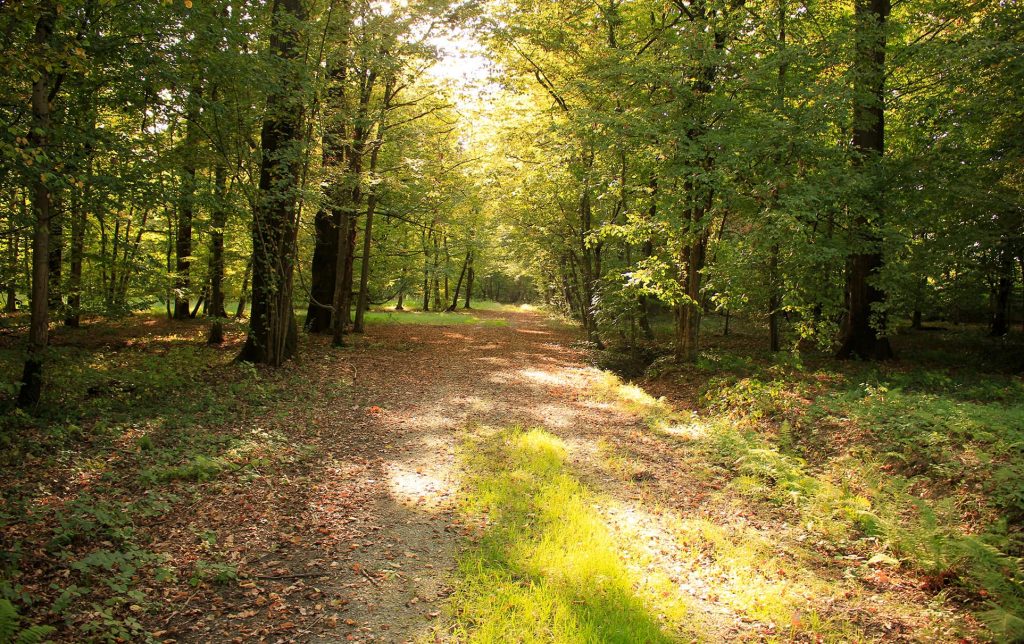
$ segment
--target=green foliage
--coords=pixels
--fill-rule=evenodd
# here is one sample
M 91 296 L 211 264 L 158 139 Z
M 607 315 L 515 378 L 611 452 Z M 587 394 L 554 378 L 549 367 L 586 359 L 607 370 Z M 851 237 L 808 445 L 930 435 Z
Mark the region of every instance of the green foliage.
M 189 579 L 189 584 L 193 586 L 198 586 L 206 582 L 222 585 L 227 584 L 238 579 L 237 567 L 232 564 L 217 562 L 210 562 L 201 560 L 196 562 L 192 575 Z
M 17 611 L 12 603 L 6 599 L 0 599 L 0 641 L 7 642 L 11 644 L 41 644 L 48 641 L 48 637 L 56 631 L 55 627 L 38 625 L 25 628 L 20 628 L 20 618 Z
M 599 640 L 661 642 L 673 641 L 670 628 L 677 628 L 686 607 L 658 605 L 656 599 L 635 589 L 636 580 L 620 558 L 620 548 L 594 511 L 592 494 L 566 470 L 565 447 L 557 438 L 541 430 L 510 429 L 466 446 L 465 453 L 471 475 L 463 506 L 467 522 L 485 522 L 479 542 L 461 557 L 451 607 L 451 633 L 462 640 L 487 643 L 496 640 L 582 642 Z M 659 618 L 653 608 L 663 611 Z

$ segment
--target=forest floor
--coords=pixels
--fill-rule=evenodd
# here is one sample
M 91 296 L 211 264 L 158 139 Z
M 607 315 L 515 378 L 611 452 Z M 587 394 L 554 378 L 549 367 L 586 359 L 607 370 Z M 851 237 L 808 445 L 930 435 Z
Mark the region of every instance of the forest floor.
M 777 377 L 757 379 L 752 364 L 704 366 L 694 372 L 656 374 L 647 385 L 660 399 L 593 365 L 594 355 L 574 328 L 530 309 L 494 308 L 452 321 L 437 315 L 417 324 L 376 323 L 348 349 L 334 350 L 324 338 L 305 338 L 301 360 L 276 373 L 233 363 L 244 329 L 234 327 L 224 348 L 203 345 L 204 326 L 146 317 L 57 332 L 45 413 L 6 417 L 0 517 L 3 574 L 0 591 L 20 613 L 21 625 L 51 625 L 57 640 L 252 641 L 677 641 L 682 640 L 971 641 L 989 636 L 974 612 L 999 591 L 961 571 L 963 559 L 926 561 L 922 551 L 947 548 L 948 523 L 903 544 L 894 543 L 892 521 L 907 527 L 906 499 L 939 495 L 883 459 L 869 472 L 864 447 L 879 438 L 860 434 L 855 413 L 815 405 L 828 389 L 842 403 L 840 381 L 864 388 L 861 370 L 839 375 L 803 365 L 770 365 Z M 979 404 L 1021 419 L 1021 378 L 994 376 Z M 964 516 L 974 499 L 957 496 L 957 529 L 972 536 L 991 518 L 983 510 Z M 795 414 L 814 420 L 815 440 L 794 446 Z M 912 482 L 896 491 L 870 478 L 872 473 Z M 892 402 L 870 399 L 877 387 L 856 400 L 858 410 Z M 14 369 L 16 350 L 0 343 L 4 369 Z M 993 448 L 982 468 L 993 469 L 1006 454 Z M 901 409 L 932 403 L 903 399 Z M 707 398 L 709 382 L 723 397 Z

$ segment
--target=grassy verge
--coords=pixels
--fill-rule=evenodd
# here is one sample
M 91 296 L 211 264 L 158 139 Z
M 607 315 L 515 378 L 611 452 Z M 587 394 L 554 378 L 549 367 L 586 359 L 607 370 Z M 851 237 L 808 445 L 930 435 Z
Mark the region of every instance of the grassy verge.
M 1019 377 L 974 372 L 854 366 L 809 368 L 792 359 L 770 363 L 718 354 L 696 366 L 708 375 L 694 411 L 678 412 L 670 404 L 610 375 L 596 385 L 593 396 L 644 418 L 652 431 L 691 452 L 695 461 L 714 464 L 726 479 L 725 493 L 778 507 L 816 542 L 865 564 L 848 568 L 846 575 L 868 584 L 887 585 L 891 576 L 910 576 L 913 585 L 942 601 L 968 607 L 988 629 L 987 636 L 1002 641 L 1024 640 L 1024 545 L 1019 520 L 1024 510 L 1024 416 L 1024 386 Z M 694 527 L 683 529 L 684 540 L 693 543 Z M 963 634 L 978 635 L 970 626 Z
M 540 429 L 510 429 L 472 441 L 463 452 L 469 473 L 464 508 L 467 522 L 480 527 L 476 543 L 461 559 L 455 593 L 451 600 L 448 638 L 474 642 L 668 642 L 684 635 L 686 605 L 655 580 L 643 579 L 622 558 L 630 549 L 615 538 L 602 521 L 596 509 L 597 497 L 574 477 L 566 465 L 566 447 L 558 438 Z
M 386 324 L 441 326 L 473 325 L 499 327 L 509 326 L 507 320 L 481 318 L 470 313 L 462 312 L 432 312 L 410 311 L 399 312 L 393 311 L 373 311 L 366 313 L 365 319 L 368 325 Z

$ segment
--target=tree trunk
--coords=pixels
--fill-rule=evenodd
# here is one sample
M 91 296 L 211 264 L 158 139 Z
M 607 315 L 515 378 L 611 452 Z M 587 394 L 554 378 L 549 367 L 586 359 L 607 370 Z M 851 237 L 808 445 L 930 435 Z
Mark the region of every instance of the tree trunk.
M 406 287 L 407 268 L 403 266 L 400 280 L 399 289 L 397 296 L 397 304 L 395 308 L 396 311 L 404 311 L 404 302 Z
M 702 315 L 702 272 L 705 266 L 707 249 L 711 233 L 708 218 L 713 204 L 714 186 L 707 183 L 715 167 L 715 158 L 710 148 L 705 147 L 702 140 L 706 127 L 700 114 L 700 121 L 688 131 L 686 137 L 692 146 L 699 150 L 697 160 L 701 172 L 695 172 L 687 179 L 686 183 L 691 202 L 687 210 L 687 241 L 680 258 L 680 276 L 686 300 L 677 307 L 677 318 L 676 359 L 685 362 L 696 362 L 699 350 L 700 327 Z M 721 63 L 719 56 L 726 48 L 729 33 L 716 29 L 713 35 L 714 53 L 701 62 L 700 72 L 692 84 L 694 93 L 699 97 L 707 97 L 713 93 Z M 711 15 L 704 3 L 695 3 L 690 14 L 692 21 L 700 21 L 705 29 L 712 28 Z
M 771 245 L 769 252 L 769 300 L 768 304 L 769 340 L 770 351 L 774 353 L 780 351 L 780 326 L 779 317 L 781 302 L 781 288 L 779 272 L 780 245 L 776 242 Z M 776 112 L 780 118 L 785 118 L 786 80 L 788 65 L 786 57 L 787 33 L 786 25 L 788 10 L 788 0 L 778 0 L 778 33 L 777 50 L 779 61 L 777 73 Z M 779 188 L 776 184 L 771 191 L 772 211 L 778 209 L 779 199 Z M 780 152 L 778 161 L 781 168 L 784 157 Z
M 182 320 L 190 318 L 190 291 L 191 284 L 190 273 L 192 249 L 192 227 L 195 210 L 195 200 L 197 165 L 196 161 L 200 111 L 201 87 L 193 86 L 187 99 L 186 118 L 186 132 L 182 150 L 183 154 L 175 251 L 176 268 L 174 289 L 175 295 L 174 319 Z
M 247 294 L 249 290 L 249 284 L 251 276 L 253 264 L 253 259 L 251 255 L 247 263 L 243 278 L 243 282 L 240 290 L 238 303 L 236 308 L 235 319 L 242 319 L 245 314 L 247 302 Z
M 862 200 L 865 211 L 855 222 L 855 234 L 859 233 L 858 248 L 847 263 L 847 315 L 843 328 L 837 357 L 842 359 L 887 360 L 894 356 L 888 337 L 879 335 L 872 318 L 873 307 L 884 302 L 884 293 L 873 283 L 884 264 L 877 228 L 883 216 L 885 203 L 880 166 L 884 155 L 886 23 L 891 9 L 890 0 L 856 0 L 855 9 L 857 34 L 854 67 L 853 147 L 855 151 L 854 166 L 871 178 Z M 884 316 L 877 326 L 884 328 Z
M 467 278 L 466 292 L 464 309 L 468 310 L 471 309 L 471 301 L 475 278 L 474 257 L 471 252 L 470 261 Z
M 302 156 L 304 108 L 296 98 L 303 91 L 304 79 L 292 71 L 270 85 L 274 89 L 267 98 L 266 111 L 261 133 L 262 154 L 259 187 L 259 201 L 253 215 L 253 272 L 252 307 L 249 335 L 240 355 L 241 360 L 277 367 L 293 357 L 297 350 L 297 326 L 293 309 L 292 292 L 297 230 L 297 200 Z M 285 63 L 299 62 L 303 56 L 295 26 L 306 19 L 301 0 L 273 0 L 269 49 Z
M 1008 334 L 1010 325 L 1009 313 L 1010 307 L 1010 298 L 1012 294 L 1015 270 L 1012 257 L 1009 257 L 1008 251 L 1003 251 L 1004 259 L 1000 262 L 1001 272 L 994 284 L 991 295 L 991 308 L 990 335 L 994 337 L 1002 337 Z
M 378 192 L 375 182 L 370 189 L 367 201 L 366 218 L 361 262 L 360 285 L 353 330 L 357 333 L 363 333 L 365 329 L 365 313 L 368 309 L 369 299 L 368 286 L 370 270 L 370 260 L 372 248 L 372 234 L 375 212 L 378 201 Z M 369 170 L 371 175 L 376 172 L 380 149 L 383 144 L 383 139 L 385 127 L 384 116 L 390 105 L 390 101 L 394 88 L 393 81 L 388 81 L 385 86 L 384 95 L 384 101 L 378 126 L 378 135 L 370 156 Z
M 780 248 L 778 244 L 773 244 L 770 250 L 769 267 L 769 301 L 768 305 L 769 311 L 769 339 L 770 351 L 774 353 L 780 351 L 780 325 L 779 321 L 780 295 L 778 268 Z
M 311 293 L 304 327 L 311 333 L 324 333 L 331 329 L 332 306 L 337 270 L 339 212 L 335 209 L 325 206 L 320 208 L 315 217 L 315 242 L 311 268 Z
M 14 204 L 13 202 L 8 221 L 10 226 L 10 232 L 8 240 L 8 275 L 5 287 L 6 294 L 5 309 L 5 313 L 15 313 L 17 310 L 17 276 L 19 265 L 18 249 L 20 242 L 20 236 L 17 229 L 14 224 L 15 219 L 14 214 Z
M 51 194 L 51 213 L 49 219 L 48 280 L 48 303 L 50 315 L 58 320 L 62 314 L 63 304 L 61 283 L 63 268 L 63 200 L 60 196 Z
M 699 350 L 699 338 L 702 315 L 701 299 L 702 279 L 701 273 L 704 267 L 708 238 L 705 233 L 700 233 L 697 239 L 683 250 L 685 272 L 683 278 L 684 292 L 688 300 L 680 305 L 677 312 L 677 359 L 684 362 L 693 363 L 697 361 Z M 694 221 L 700 221 L 703 217 L 704 207 L 697 207 L 694 213 Z
M 70 272 L 68 282 L 68 299 L 66 312 L 65 325 L 74 328 L 79 327 L 81 322 L 81 304 L 82 276 L 84 249 L 86 221 L 86 210 L 90 192 L 88 185 L 83 193 L 74 199 L 71 214 Z M 87 150 L 87 154 L 91 157 L 91 150 Z M 91 158 L 89 164 L 91 176 Z
M 440 292 L 439 282 L 440 258 L 440 246 L 438 237 L 435 233 L 433 240 L 434 245 L 433 254 L 433 298 L 434 310 L 440 311 L 446 305 L 442 303 Z
M 49 236 L 51 211 L 51 195 L 44 179 L 43 168 L 38 168 L 32 184 L 34 219 L 31 299 L 28 353 L 23 372 L 18 400 L 19 408 L 33 407 L 38 404 L 42 394 L 43 356 L 48 343 Z M 32 86 L 31 103 L 33 127 L 29 134 L 29 146 L 38 150 L 46 150 L 50 143 L 49 139 L 51 122 L 50 107 L 51 76 L 47 64 L 40 64 L 35 81 Z M 57 13 L 53 0 L 43 0 L 35 27 L 33 42 L 40 50 L 47 47 L 54 31 Z
M 430 295 L 429 285 L 430 283 L 430 263 L 431 259 L 430 250 L 430 241 L 425 230 L 421 232 L 421 243 L 424 256 L 423 261 L 423 285 L 422 290 L 423 298 L 422 309 L 424 312 L 429 311 Z M 434 233 L 431 229 L 431 235 Z
M 225 268 L 224 255 L 224 231 L 227 221 L 227 196 L 226 171 L 223 165 L 218 163 L 215 168 L 215 202 L 211 215 L 210 304 L 210 309 L 213 321 L 208 339 L 209 344 L 218 345 L 224 343 L 224 320 L 227 316 L 224 305 L 223 281 Z
M 305 325 L 309 333 L 327 333 L 333 329 L 336 283 L 338 279 L 338 255 L 340 248 L 343 199 L 343 185 L 337 184 L 330 189 L 328 202 L 318 212 L 315 218 L 315 237 L 311 271 L 311 290 Z M 349 34 L 351 19 L 350 0 L 342 0 L 339 30 L 341 44 L 339 51 L 331 65 L 330 82 L 327 92 L 329 106 L 336 111 L 326 129 L 323 138 L 322 166 L 325 170 L 332 171 L 344 170 L 348 166 L 351 147 L 348 142 L 350 135 L 350 115 L 348 111 L 347 94 L 350 60 Z
M 457 309 L 463 283 L 470 264 L 472 260 L 472 253 L 468 252 L 464 261 L 455 290 L 451 305 L 445 310 L 448 312 L 453 312 Z

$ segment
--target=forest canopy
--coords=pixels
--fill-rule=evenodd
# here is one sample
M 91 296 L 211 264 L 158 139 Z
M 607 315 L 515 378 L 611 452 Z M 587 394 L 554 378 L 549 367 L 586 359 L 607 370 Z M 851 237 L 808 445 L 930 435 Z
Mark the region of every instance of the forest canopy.
M 699 354 L 702 317 L 717 311 L 762 324 L 771 350 L 812 342 L 843 357 L 890 358 L 889 334 L 906 320 L 916 329 L 929 320 L 985 323 L 996 337 L 1009 332 L 1024 261 L 1021 190 L 1021 6 L 1011 1 L 883 0 L 859 1 L 490 2 L 303 0 L 145 3 L 47 0 L 6 6 L 3 11 L 2 268 L 7 312 L 31 308 L 30 343 L 21 396 L 26 404 L 38 399 L 48 322 L 77 326 L 84 315 L 112 316 L 159 307 L 176 320 L 208 316 L 213 343 L 222 338 L 222 319 L 252 306 L 251 334 L 242 358 L 279 365 L 294 354 L 297 329 L 336 336 L 362 331 L 367 304 L 388 302 L 436 310 L 470 305 L 474 287 L 502 300 L 544 300 L 580 320 L 593 343 L 651 341 L 651 317 L 673 315 L 675 357 L 692 363 Z

